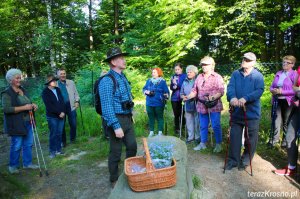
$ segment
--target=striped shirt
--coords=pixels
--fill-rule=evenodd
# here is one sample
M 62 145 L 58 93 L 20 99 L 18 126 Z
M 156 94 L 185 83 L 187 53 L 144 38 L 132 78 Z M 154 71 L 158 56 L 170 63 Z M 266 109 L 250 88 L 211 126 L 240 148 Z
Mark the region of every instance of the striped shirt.
M 120 74 L 110 69 L 108 73 L 112 74 L 116 81 L 116 85 L 114 85 L 114 83 L 111 77 L 107 76 L 103 77 L 100 82 L 98 88 L 101 101 L 102 112 L 102 116 L 106 121 L 108 125 L 108 126 L 112 126 L 114 130 L 120 128 L 121 128 L 121 126 L 116 116 L 116 114 L 130 114 L 132 113 L 132 109 L 128 110 L 124 110 L 122 107 L 122 102 L 131 101 L 132 101 L 131 88 L 128 81 L 123 73 Z
M 208 99 L 204 96 L 207 95 L 214 95 L 217 93 L 221 93 L 221 96 L 225 95 L 224 94 L 224 82 L 222 76 L 215 72 L 214 72 L 206 79 L 204 78 L 204 74 L 199 74 L 195 81 L 192 91 L 193 92 L 197 94 L 197 98 L 201 100 L 205 100 Z M 208 113 L 208 109 L 204 104 L 199 101 L 197 103 L 196 109 L 197 107 L 197 112 L 204 114 Z M 209 109 L 210 112 L 220 112 L 223 110 L 223 106 L 220 98 L 218 101 L 217 105 Z

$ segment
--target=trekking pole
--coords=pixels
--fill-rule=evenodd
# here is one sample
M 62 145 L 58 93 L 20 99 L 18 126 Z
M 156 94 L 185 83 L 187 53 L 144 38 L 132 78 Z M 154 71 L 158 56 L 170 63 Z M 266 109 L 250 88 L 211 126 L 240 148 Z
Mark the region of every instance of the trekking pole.
M 245 105 L 243 106 L 244 114 L 245 129 L 244 133 L 245 139 L 247 143 L 247 147 L 249 156 L 250 164 L 251 176 L 253 176 L 252 166 L 252 162 L 251 158 L 252 160 L 251 153 L 251 147 L 249 138 L 248 129 L 248 123 L 246 113 L 246 107 Z
M 83 121 L 82 111 L 81 106 L 81 102 L 78 102 L 79 104 L 80 113 L 81 117 L 81 122 L 83 129 L 83 134 L 86 135 L 85 128 Z
M 184 103 L 182 106 L 180 120 L 180 138 L 181 140 L 182 132 L 182 127 L 183 119 L 183 115 Z
M 225 175 L 225 169 L 227 161 L 228 155 L 229 146 L 230 142 L 230 133 L 232 124 L 232 120 L 233 106 L 230 105 L 229 108 L 229 116 L 230 114 L 229 122 L 229 126 L 227 136 L 227 144 L 224 163 L 224 168 L 223 172 Z
M 39 168 L 39 174 L 41 178 L 42 176 L 42 172 L 40 164 L 39 155 L 37 150 L 37 146 L 36 142 L 35 138 L 36 140 L 35 136 L 33 122 L 32 115 L 32 111 L 29 111 L 30 121 L 31 126 L 32 130 L 34 143 L 35 147 L 36 154 Z
M 274 137 L 275 125 L 275 121 L 277 117 L 277 112 L 278 102 L 278 98 L 276 94 L 273 98 L 272 106 L 271 111 L 271 117 L 272 121 L 271 122 L 271 126 L 269 138 L 269 143 L 271 140 L 271 148 L 273 147 L 274 141 Z
M 37 140 L 36 138 L 39 147 L 42 159 L 44 166 L 46 176 L 49 176 L 48 170 L 46 165 L 43 153 L 40 142 L 36 126 L 35 120 L 33 114 L 33 112 L 31 111 L 29 112 L 30 118 L 30 119 L 33 125 L 32 126 L 34 129 L 33 134 L 35 134 L 35 136 L 32 137 L 35 137 L 36 136 Z M 38 158 L 38 160 L 40 171 L 40 177 L 42 176 L 41 171 L 39 160 Z M 35 142 L 35 139 L 34 140 Z

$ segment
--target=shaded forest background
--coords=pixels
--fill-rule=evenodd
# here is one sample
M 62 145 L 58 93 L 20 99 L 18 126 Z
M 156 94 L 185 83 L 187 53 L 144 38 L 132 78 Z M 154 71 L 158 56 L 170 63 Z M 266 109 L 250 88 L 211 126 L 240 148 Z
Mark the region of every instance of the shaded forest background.
M 0 4 L 0 73 L 2 77 L 10 67 L 20 68 L 29 77 L 41 76 L 63 66 L 70 72 L 75 72 L 83 68 L 91 70 L 108 67 L 102 61 L 108 48 L 119 44 L 124 51 L 130 52 L 131 56 L 127 59 L 128 67 L 145 70 L 158 66 L 170 71 L 175 62 L 198 65 L 200 58 L 205 55 L 212 55 L 219 65 L 239 62 L 242 54 L 247 51 L 254 51 L 261 62 L 279 62 L 284 55 L 291 54 L 300 59 L 300 32 L 299 28 L 300 18 L 300 0 L 244 0 L 240 1 L 232 0 L 140 0 L 2 0 Z

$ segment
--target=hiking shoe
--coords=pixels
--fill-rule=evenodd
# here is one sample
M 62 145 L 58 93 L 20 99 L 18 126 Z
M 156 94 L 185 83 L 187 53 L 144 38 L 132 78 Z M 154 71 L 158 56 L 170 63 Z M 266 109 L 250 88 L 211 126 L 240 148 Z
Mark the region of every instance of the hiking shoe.
M 274 171 L 275 174 L 283 176 L 291 176 L 295 174 L 296 174 L 296 169 L 289 169 L 287 165 L 286 167 L 285 167 L 282 169 L 278 169 Z
M 196 151 L 202 150 L 207 148 L 205 143 L 202 143 L 202 141 L 199 145 L 194 148 L 195 152 Z
M 247 165 L 242 161 L 241 160 L 238 166 L 238 170 L 241 171 L 245 170 L 248 165 Z
M 10 174 L 18 174 L 19 172 L 18 168 L 16 167 L 12 167 L 10 165 L 8 169 Z
M 154 136 L 154 132 L 152 131 L 151 130 L 148 136 L 149 137 L 153 137 Z
M 236 165 L 230 162 L 228 162 L 225 167 L 225 170 L 230 170 L 235 167 L 236 167 Z
M 56 156 L 55 153 L 51 153 L 49 156 L 50 159 L 56 158 L 54 157 Z
M 159 130 L 158 135 L 158 136 L 162 136 L 163 135 L 161 130 L 160 132 Z
M 61 151 L 60 152 L 56 152 L 55 155 L 65 155 L 65 153 Z
M 24 169 L 39 169 L 39 166 L 34 164 L 31 164 L 27 166 L 23 166 Z
M 213 151 L 214 153 L 218 153 L 222 151 L 222 147 L 221 144 L 216 144 L 216 145 Z
M 195 140 L 193 139 L 189 140 L 186 140 L 186 144 L 189 144 L 193 142 Z

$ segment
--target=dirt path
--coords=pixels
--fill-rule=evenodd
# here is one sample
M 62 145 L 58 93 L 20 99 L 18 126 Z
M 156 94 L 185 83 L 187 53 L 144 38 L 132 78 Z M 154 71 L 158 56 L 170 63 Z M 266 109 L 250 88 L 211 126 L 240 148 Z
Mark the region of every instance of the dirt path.
M 203 198 L 207 199 L 212 198 L 216 199 L 217 198 L 245 198 L 258 194 L 266 194 L 264 198 L 277 198 L 272 196 L 270 192 L 275 192 L 279 194 L 289 194 L 295 198 L 300 198 L 299 184 L 293 179 L 276 175 L 271 171 L 275 169 L 273 165 L 256 154 L 253 161 L 253 176 L 250 176 L 250 170 L 248 167 L 246 171 L 239 171 L 235 168 L 223 174 L 224 156 L 209 154 L 203 154 L 189 150 L 189 165 L 193 174 L 199 175 L 202 182 L 202 191 L 197 194 L 198 198 Z M 259 196 L 257 195 L 253 198 L 259 198 Z M 286 198 L 284 197 L 276 197 L 279 198 Z M 255 193 L 249 193 L 251 192 L 257 192 Z M 257 193 L 259 192 L 265 192 L 263 193 Z
M 203 198 L 207 199 L 212 198 L 246 198 L 250 196 L 248 192 L 265 192 L 269 194 L 272 192 L 291 194 L 297 194 L 296 198 L 300 198 L 299 184 L 295 183 L 295 180 L 275 175 L 271 171 L 275 169 L 273 165 L 256 154 L 253 163 L 253 169 L 254 175 L 252 178 L 247 172 L 234 169 L 223 174 L 223 155 L 217 155 L 209 153 L 201 153 L 192 150 L 192 146 L 188 146 L 188 160 L 192 175 L 196 175 L 200 177 L 202 184 L 202 190 L 196 192 L 196 198 Z M 50 176 L 39 177 L 38 172 L 34 171 L 23 171 L 19 174 L 14 176 L 17 180 L 26 184 L 30 187 L 30 191 L 25 198 L 53 199 L 60 198 L 78 198 L 82 199 L 99 198 L 108 198 L 111 190 L 108 180 L 107 160 L 98 160 L 91 163 L 80 162 L 80 158 L 89 154 L 84 151 L 74 150 L 59 160 L 61 161 L 70 161 L 61 168 L 49 170 Z M 8 153 L 8 146 L 5 151 L 2 147 L 1 154 L 1 169 L 7 169 Z M 13 193 L 13 198 L 24 198 L 21 194 L 14 195 Z

